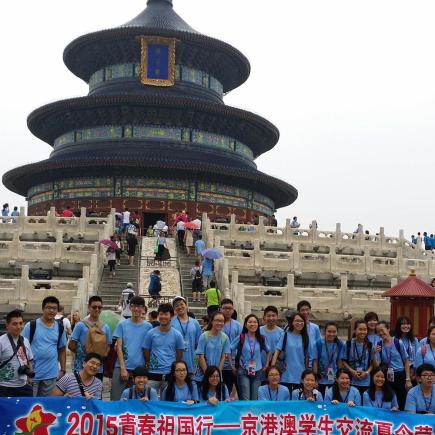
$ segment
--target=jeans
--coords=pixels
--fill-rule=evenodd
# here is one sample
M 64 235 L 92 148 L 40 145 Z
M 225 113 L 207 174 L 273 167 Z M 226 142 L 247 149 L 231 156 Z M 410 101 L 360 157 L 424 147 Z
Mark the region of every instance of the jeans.
M 239 400 L 258 400 L 258 390 L 261 385 L 261 378 L 262 370 L 255 371 L 255 376 L 248 376 L 246 370 L 240 367 L 237 371 L 237 380 L 238 388 Z

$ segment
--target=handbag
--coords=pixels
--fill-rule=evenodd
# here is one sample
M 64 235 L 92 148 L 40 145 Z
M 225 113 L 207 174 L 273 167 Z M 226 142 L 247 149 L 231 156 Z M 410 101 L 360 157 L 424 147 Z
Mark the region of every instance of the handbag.
M 153 250 L 154 254 L 157 254 L 159 249 L 158 240 L 157 238 L 156 243 Z

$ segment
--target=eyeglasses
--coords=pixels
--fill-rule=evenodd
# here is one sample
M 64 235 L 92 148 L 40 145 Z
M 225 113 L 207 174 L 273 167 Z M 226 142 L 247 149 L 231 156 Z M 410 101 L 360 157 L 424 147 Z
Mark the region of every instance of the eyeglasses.
M 433 373 L 424 373 L 420 376 L 422 377 L 429 378 L 435 377 L 435 374 Z
M 91 306 L 91 309 L 98 310 L 102 310 L 103 308 L 103 306 L 101 305 L 97 306 Z
M 175 369 L 175 372 L 180 372 L 178 373 L 186 372 L 188 371 L 184 368 L 182 369 Z
M 58 309 L 57 307 L 49 306 L 45 306 L 44 309 L 48 311 L 56 311 L 56 313 Z

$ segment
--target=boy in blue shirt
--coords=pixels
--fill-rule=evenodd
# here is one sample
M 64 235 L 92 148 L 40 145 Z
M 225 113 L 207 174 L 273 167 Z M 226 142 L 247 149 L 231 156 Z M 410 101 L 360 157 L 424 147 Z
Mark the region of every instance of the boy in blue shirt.
M 33 368 L 35 372 L 35 376 L 33 382 L 33 395 L 36 397 L 49 397 L 56 384 L 57 379 L 65 375 L 66 365 L 66 333 L 60 323 L 54 320 L 59 308 L 59 300 L 53 296 L 47 296 L 42 303 L 42 317 L 25 325 L 23 332 L 23 336 L 29 340 L 33 355 Z
M 176 296 L 172 303 L 176 316 L 173 317 L 170 325 L 182 334 L 184 344 L 183 359 L 186 363 L 188 367 L 188 372 L 192 375 L 194 371 L 195 361 L 195 353 L 201 333 L 201 328 L 197 320 L 193 319 L 188 316 L 188 308 L 186 299 L 181 296 Z
M 121 400 L 129 400 L 136 399 L 142 401 L 157 401 L 158 399 L 157 393 L 155 389 L 148 386 L 148 373 L 146 367 L 137 367 L 132 371 L 133 381 L 134 385 L 129 388 L 127 388 L 123 391 L 121 396 Z
M 148 368 L 148 385 L 157 391 L 166 385 L 166 377 L 170 372 L 173 361 L 181 361 L 182 359 L 185 346 L 184 345 L 183 337 L 176 329 L 171 327 L 171 322 L 174 312 L 171 304 L 161 304 L 158 308 L 158 319 L 161 325 L 147 332 L 143 345 L 145 363 Z
M 112 380 L 111 399 L 112 401 L 120 399 L 122 392 L 127 386 L 128 381 L 131 374 L 136 367 L 144 366 L 145 362 L 141 348 L 145 337 L 148 331 L 152 329 L 152 325 L 142 319 L 142 312 L 147 310 L 144 298 L 139 296 L 133 296 L 130 301 L 131 318 L 119 322 L 113 336 L 117 338 L 116 347 L 118 358 L 115 364 Z
M 86 348 L 87 338 L 91 328 L 98 328 L 105 333 L 106 343 L 105 349 L 101 349 L 98 353 L 101 358 L 105 358 L 109 351 L 110 344 L 112 340 L 112 336 L 111 331 L 107 324 L 103 324 L 99 320 L 100 315 L 103 308 L 103 302 L 101 297 L 97 295 L 89 297 L 88 306 L 89 315 L 87 316 L 75 326 L 68 347 L 75 354 L 74 363 L 74 371 L 80 371 L 87 354 Z M 103 379 L 103 365 L 101 364 L 99 368 L 99 371 L 96 377 L 101 380 Z M 90 350 L 94 352 L 96 350 Z
M 435 379 L 435 367 L 430 364 L 423 364 L 417 368 L 416 373 L 418 385 L 409 390 L 406 401 L 405 407 L 405 411 L 413 413 L 426 414 L 435 414 L 435 387 L 434 383 Z

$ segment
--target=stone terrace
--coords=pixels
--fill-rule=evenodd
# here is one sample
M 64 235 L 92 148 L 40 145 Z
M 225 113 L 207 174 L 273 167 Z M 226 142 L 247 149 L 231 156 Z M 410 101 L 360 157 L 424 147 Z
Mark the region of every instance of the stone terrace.
M 336 225 L 335 231 L 319 231 L 313 221 L 312 229 L 292 229 L 288 219 L 285 227 L 266 227 L 261 219 L 259 225 L 236 224 L 234 214 L 230 223 L 213 223 L 204 214 L 203 221 L 203 233 L 208 247 L 218 247 L 225 257 L 216 262 L 215 273 L 221 289 L 236 302 L 236 308 L 243 318 L 244 313 L 260 311 L 268 305 L 276 305 L 282 310 L 295 307 L 298 301 L 305 299 L 310 301 L 318 320 L 341 320 L 361 315 L 369 311 L 375 311 L 384 317 L 389 317 L 389 301 L 380 295 L 413 269 L 423 279 L 429 281 L 430 277 L 435 275 L 435 261 L 430 254 L 406 240 L 402 231 L 395 237 L 386 236 L 382 227 L 377 235 L 365 234 L 361 224 L 357 233 L 342 232 L 340 223 Z

